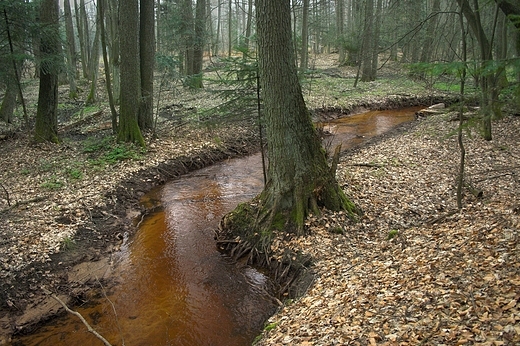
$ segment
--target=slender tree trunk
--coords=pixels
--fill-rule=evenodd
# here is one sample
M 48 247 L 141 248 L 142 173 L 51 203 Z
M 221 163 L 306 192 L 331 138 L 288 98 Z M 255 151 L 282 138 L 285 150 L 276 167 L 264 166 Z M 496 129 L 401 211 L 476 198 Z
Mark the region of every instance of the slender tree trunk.
M 58 77 L 61 67 L 57 62 L 60 51 L 59 20 L 58 22 L 59 10 L 58 0 L 43 0 L 40 6 L 40 19 L 44 33 L 41 33 L 40 48 L 40 80 L 34 137 L 36 142 L 48 141 L 57 143 L 59 141 L 57 125 L 58 87 Z
M 435 38 L 435 32 L 438 28 L 439 15 L 433 15 L 440 12 L 440 0 L 433 0 L 433 3 L 431 11 L 431 16 L 427 24 L 426 34 L 423 42 L 421 54 L 420 61 L 425 63 L 430 62 L 433 52 L 433 42 Z
M 478 1 L 474 0 L 475 9 L 473 10 L 470 6 L 467 0 L 457 0 L 462 12 L 467 20 L 470 27 L 476 37 L 479 44 L 481 61 L 481 68 L 485 69 L 487 65 L 492 62 L 492 54 L 491 43 L 486 35 L 480 19 L 480 10 L 478 6 Z M 485 76 L 479 76 L 480 85 L 482 90 L 481 94 L 482 98 L 481 100 L 484 113 L 482 120 L 483 137 L 487 140 L 492 140 L 492 130 L 491 125 L 492 111 L 494 107 L 495 97 L 493 93 L 494 83 L 494 77 L 491 73 Z
M 339 64 L 342 65 L 346 63 L 346 55 L 344 31 L 345 19 L 344 15 L 345 13 L 344 4 L 345 0 L 336 0 L 336 19 L 337 47 L 339 55 L 338 60 Z
M 107 3 L 108 7 L 106 13 L 110 41 L 109 48 L 109 61 L 113 82 L 113 95 L 115 104 L 119 104 L 120 100 L 120 58 L 119 13 L 118 0 L 108 0 Z
M 252 29 L 253 6 L 253 0 L 248 0 L 247 20 L 246 22 L 245 45 L 248 50 L 249 48 Z
M 15 57 L 15 48 L 14 48 L 12 31 L 6 8 L 3 12 L 5 22 L 5 26 L 10 54 L 11 54 L 11 69 L 8 69 L 7 76 L 6 92 L 0 108 L 0 119 L 3 119 L 6 123 L 11 123 L 16 105 L 16 94 L 18 94 L 23 110 L 23 115 L 25 124 L 28 128 L 29 122 L 21 84 L 20 69 L 24 62 L 18 63 Z
M 373 39 L 372 40 L 372 52 L 371 80 L 375 80 L 377 77 L 378 60 L 379 54 L 380 31 L 381 27 L 382 0 L 377 0 L 375 19 Z
M 232 11 L 232 0 L 229 0 L 228 5 L 228 56 L 230 57 L 232 54 L 232 24 L 233 20 Z
M 372 58 L 373 54 L 372 50 L 373 46 L 374 35 L 373 31 L 374 27 L 374 4 L 373 0 L 366 0 L 365 15 L 365 22 L 363 38 L 362 53 L 362 72 L 361 81 L 365 82 L 374 80 L 372 70 Z
M 194 39 L 193 62 L 193 77 L 190 86 L 196 88 L 203 88 L 202 79 L 203 59 L 205 42 L 206 14 L 206 7 L 205 0 L 197 0 L 196 5 L 196 13 L 194 23 L 194 33 L 195 31 Z
M 89 56 L 90 38 L 88 24 L 88 19 L 86 14 L 85 1 L 80 0 L 79 7 L 76 0 L 75 1 L 75 8 L 77 27 L 80 46 L 81 60 L 83 75 L 85 79 L 89 79 Z
M 18 93 L 18 88 L 13 74 L 10 74 L 6 82 L 6 88 L 5 93 L 0 106 L 0 120 L 1 120 L 7 123 L 13 123 L 13 116 L 16 105 L 16 101 Z
M 181 31 L 184 37 L 183 41 L 184 49 L 184 70 L 186 76 L 192 76 L 194 73 L 194 20 L 192 4 L 192 0 L 183 0 L 182 7 L 182 14 L 183 22 Z M 190 82 L 188 80 L 188 85 Z
M 121 0 L 120 13 L 120 18 L 126 18 L 121 23 L 121 32 L 125 34 L 120 35 L 121 59 L 121 92 L 120 121 L 118 131 L 118 141 L 133 142 L 145 147 L 145 143 L 138 125 L 138 112 L 140 96 L 140 84 L 139 77 L 140 73 L 139 64 L 139 9 L 138 0 Z
M 140 47 L 140 72 L 141 94 L 140 105 L 138 119 L 139 126 L 141 130 L 151 130 L 153 127 L 153 79 L 155 55 L 155 31 L 154 0 L 140 0 L 140 37 L 139 41 Z
M 99 17 L 99 11 L 96 15 L 96 30 L 91 50 L 90 49 L 89 66 L 89 79 L 91 83 L 90 89 L 89 93 L 85 102 L 87 105 L 96 104 L 97 100 L 96 94 L 98 77 L 99 73 L 99 61 L 100 39 L 100 24 L 103 19 Z
M 67 69 L 67 74 L 69 81 L 69 97 L 73 98 L 77 98 L 77 88 L 76 81 L 77 71 L 77 67 L 75 43 L 75 38 L 73 26 L 72 12 L 71 9 L 70 0 L 64 0 L 64 13 L 67 48 L 67 60 L 68 64 Z
M 221 1 L 223 0 L 218 0 L 217 19 L 217 25 L 215 38 L 213 51 L 214 51 L 216 56 L 220 55 L 219 54 L 220 48 L 220 41 L 222 31 L 221 27 L 222 17 L 222 6 Z
M 461 103 L 459 111 L 458 141 L 460 152 L 459 170 L 457 180 L 457 189 L 456 194 L 457 206 L 459 210 L 462 209 L 462 190 L 464 183 L 465 158 L 466 152 L 463 141 L 464 108 L 465 87 L 466 77 L 467 49 L 466 35 L 462 11 L 461 11 L 459 15 L 460 27 L 462 35 L 462 60 L 463 64 L 461 73 L 460 84 L 460 91 Z
M 302 40 L 300 70 L 305 72 L 308 68 L 308 59 L 309 55 L 308 50 L 309 46 L 308 42 L 309 32 L 308 20 L 309 16 L 309 12 L 310 0 L 303 0 L 302 19 L 302 32 L 301 30 Z
M 155 25 L 156 29 L 155 34 L 156 40 L 156 44 L 155 48 L 156 52 L 161 52 L 161 39 L 162 41 L 161 33 L 162 17 L 161 0 L 157 0 L 157 5 Z
M 117 117 L 118 117 L 115 105 L 112 88 L 112 83 L 110 75 L 110 65 L 108 59 L 106 39 L 107 34 L 105 28 L 105 14 L 106 0 L 98 0 L 98 16 L 101 20 L 100 19 L 101 42 L 103 61 L 104 63 L 105 81 L 111 113 L 112 126 L 112 130 L 113 134 L 117 134 Z

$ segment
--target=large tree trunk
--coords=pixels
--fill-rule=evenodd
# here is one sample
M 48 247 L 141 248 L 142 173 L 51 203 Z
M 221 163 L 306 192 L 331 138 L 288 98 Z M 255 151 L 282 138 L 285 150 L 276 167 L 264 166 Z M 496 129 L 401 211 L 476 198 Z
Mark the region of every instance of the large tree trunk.
M 155 55 L 155 35 L 154 0 L 140 0 L 140 38 L 139 42 L 140 46 L 140 69 L 141 97 L 138 120 L 139 126 L 142 130 L 151 130 L 153 127 L 153 78 Z
M 262 193 L 250 204 L 241 205 L 221 221 L 222 236 L 232 239 L 238 236 L 247 244 L 252 244 L 251 248 L 253 257 L 268 250 L 268 246 L 276 231 L 290 232 L 304 234 L 304 221 L 309 213 L 319 213 L 320 207 L 336 210 L 347 210 L 352 216 L 357 209 L 347 198 L 336 182 L 334 174 L 327 164 L 326 156 L 305 104 L 297 75 L 291 38 L 290 13 L 290 0 L 256 0 L 259 69 L 266 122 L 269 161 L 267 183 Z
M 118 141 L 133 142 L 145 147 L 145 143 L 138 125 L 138 113 L 140 94 L 140 87 L 139 76 L 140 72 L 139 65 L 139 15 L 138 0 L 122 0 L 120 8 L 120 18 L 125 18 L 121 22 L 121 32 L 125 34 L 120 35 L 121 59 L 121 92 L 120 121 L 118 131 Z
M 60 53 L 60 47 L 59 24 L 58 19 L 59 13 L 58 0 L 43 0 L 40 6 L 40 19 L 42 27 L 40 45 L 40 81 L 34 138 L 36 142 L 48 141 L 57 143 L 59 140 L 57 130 L 58 81 L 58 76 L 61 69 L 58 57 Z

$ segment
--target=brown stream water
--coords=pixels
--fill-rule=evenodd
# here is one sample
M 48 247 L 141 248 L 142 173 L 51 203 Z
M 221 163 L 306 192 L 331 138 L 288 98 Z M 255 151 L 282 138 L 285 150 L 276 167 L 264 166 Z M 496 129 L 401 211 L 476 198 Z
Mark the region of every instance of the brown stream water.
M 114 274 L 119 283 L 106 293 L 110 301 L 102 296 L 93 303 L 77 309 L 97 331 L 115 345 L 215 345 L 220 346 L 249 345 L 262 328 L 264 321 L 275 311 L 276 306 L 268 294 L 268 278 L 252 268 L 234 264 L 216 250 L 213 237 L 220 218 L 238 204 L 255 196 L 262 188 L 261 160 L 259 154 L 248 157 L 230 160 L 196 171 L 151 192 L 143 200 L 144 204 L 162 206 L 161 210 L 145 218 L 133 240 L 124 243 L 117 259 L 120 265 Z M 368 112 L 339 119 L 323 124 L 334 135 L 327 138 L 331 148 L 342 141 L 344 149 L 356 145 L 369 138 L 389 130 L 399 124 L 413 120 L 417 107 L 400 110 Z M 42 327 L 33 334 L 13 340 L 15 345 L 102 345 L 75 316 L 66 315 Z

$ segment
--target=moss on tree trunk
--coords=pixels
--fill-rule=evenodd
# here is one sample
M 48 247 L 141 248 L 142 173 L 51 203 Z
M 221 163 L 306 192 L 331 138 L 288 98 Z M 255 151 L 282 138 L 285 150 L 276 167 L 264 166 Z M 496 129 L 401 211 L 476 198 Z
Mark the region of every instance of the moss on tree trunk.
M 251 262 L 270 265 L 270 243 L 279 232 L 303 235 L 305 220 L 310 213 L 316 214 L 323 208 L 334 210 L 346 210 L 353 218 L 358 210 L 341 189 L 336 181 L 333 170 L 328 166 L 325 153 L 304 101 L 297 75 L 291 40 L 290 13 L 289 1 L 257 0 L 257 24 L 260 80 L 263 95 L 269 160 L 266 187 L 252 202 L 240 205 L 235 210 L 224 217 L 221 223 L 218 239 L 222 249 L 230 252 L 233 257 L 241 257 L 248 254 Z

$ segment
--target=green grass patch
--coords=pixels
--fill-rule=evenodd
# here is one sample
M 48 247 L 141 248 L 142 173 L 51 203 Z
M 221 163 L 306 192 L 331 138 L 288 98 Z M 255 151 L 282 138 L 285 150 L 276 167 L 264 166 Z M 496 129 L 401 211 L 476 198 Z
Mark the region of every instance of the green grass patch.
M 74 249 L 76 245 L 74 241 L 74 240 L 69 237 L 65 237 L 61 242 L 60 249 L 63 251 L 69 251 Z
M 43 188 L 54 190 L 62 188 L 65 184 L 63 181 L 59 180 L 56 176 L 52 176 L 51 178 L 40 185 Z
M 66 168 L 65 171 L 66 175 L 71 179 L 75 180 L 79 180 L 83 178 L 83 172 L 77 168 Z
M 137 160 L 141 159 L 144 153 L 144 149 L 133 144 L 129 143 L 117 143 L 114 137 L 106 137 L 102 138 L 88 138 L 84 143 L 82 152 L 90 154 L 90 158 L 89 162 L 95 166 L 103 166 L 107 164 L 114 164 L 120 161 L 129 160 Z

